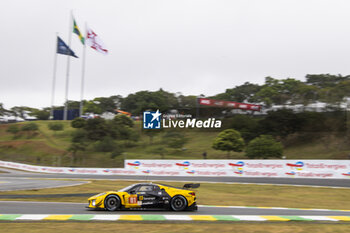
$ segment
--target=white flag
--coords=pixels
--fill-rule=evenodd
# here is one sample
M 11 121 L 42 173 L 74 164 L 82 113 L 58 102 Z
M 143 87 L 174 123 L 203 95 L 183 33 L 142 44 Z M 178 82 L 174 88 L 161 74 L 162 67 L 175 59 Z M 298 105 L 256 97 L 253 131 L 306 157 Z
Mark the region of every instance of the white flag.
M 97 34 L 92 31 L 91 29 L 87 28 L 86 44 L 97 51 L 106 55 L 107 53 L 108 55 L 108 51 L 105 47 L 104 44 L 100 38 L 99 38 Z

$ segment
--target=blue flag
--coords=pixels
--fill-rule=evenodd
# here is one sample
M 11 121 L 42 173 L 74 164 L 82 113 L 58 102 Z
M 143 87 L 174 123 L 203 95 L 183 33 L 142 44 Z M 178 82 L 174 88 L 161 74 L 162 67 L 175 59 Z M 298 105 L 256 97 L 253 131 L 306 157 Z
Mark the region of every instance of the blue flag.
M 68 55 L 78 58 L 75 54 L 66 44 L 60 37 L 57 37 L 57 53 L 65 55 Z

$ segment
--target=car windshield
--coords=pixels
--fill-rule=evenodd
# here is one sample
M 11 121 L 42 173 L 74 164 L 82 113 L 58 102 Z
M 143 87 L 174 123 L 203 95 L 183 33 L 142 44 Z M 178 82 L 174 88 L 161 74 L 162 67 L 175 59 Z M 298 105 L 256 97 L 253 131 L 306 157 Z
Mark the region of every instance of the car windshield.
M 135 184 L 128 186 L 119 190 L 119 192 L 125 192 L 131 189 L 137 185 Z

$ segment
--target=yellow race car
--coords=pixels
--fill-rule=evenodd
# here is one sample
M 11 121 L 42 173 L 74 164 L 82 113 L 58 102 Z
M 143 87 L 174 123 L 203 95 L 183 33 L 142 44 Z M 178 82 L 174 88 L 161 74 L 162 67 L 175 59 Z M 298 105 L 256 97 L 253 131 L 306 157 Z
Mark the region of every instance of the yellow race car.
M 105 209 L 109 211 L 114 211 L 124 209 L 133 209 L 156 208 L 163 208 L 176 211 L 189 210 L 197 210 L 196 197 L 195 192 L 188 189 L 197 188 L 201 185 L 199 184 L 185 184 L 183 188 L 178 188 L 167 185 L 147 183 L 137 183 L 124 188 L 118 191 L 110 191 L 98 194 L 89 198 L 88 201 L 89 203 L 88 208 L 101 209 Z

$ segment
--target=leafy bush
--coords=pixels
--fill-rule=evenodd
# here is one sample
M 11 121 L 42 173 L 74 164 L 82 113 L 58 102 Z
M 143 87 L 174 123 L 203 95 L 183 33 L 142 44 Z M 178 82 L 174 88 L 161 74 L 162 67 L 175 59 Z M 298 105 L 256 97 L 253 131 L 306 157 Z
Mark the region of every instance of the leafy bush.
M 110 137 L 106 137 L 101 140 L 96 142 L 94 145 L 94 147 L 95 151 L 100 152 L 110 152 L 114 151 L 117 147 L 117 145 L 115 141 L 111 138 Z
M 48 126 L 49 129 L 56 132 L 57 131 L 62 131 L 64 129 L 64 125 L 61 123 L 49 123 Z
M 134 122 L 133 121 L 129 116 L 122 114 L 118 114 L 118 115 L 114 117 L 113 121 L 119 126 L 125 126 L 132 127 L 134 126 Z
M 76 118 L 71 122 L 71 126 L 74 128 L 83 128 L 85 126 L 86 122 L 86 120 L 82 118 Z
M 243 151 L 244 147 L 244 141 L 239 132 L 230 128 L 219 133 L 217 137 L 214 140 L 212 147 L 217 150 L 227 151 L 228 153 L 231 151 L 239 152 Z
M 35 123 L 31 123 L 27 124 L 24 124 L 21 129 L 23 131 L 37 131 L 38 129 L 38 125 Z
M 262 135 L 258 137 L 249 142 L 249 143 L 246 149 L 246 156 L 251 159 L 261 158 L 266 159 L 271 157 L 280 158 L 282 157 L 283 153 L 283 147 L 281 143 L 276 141 L 271 135 Z

